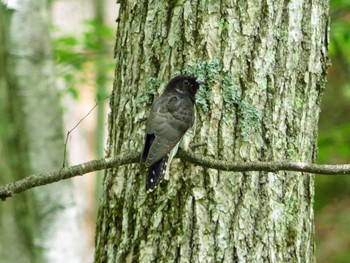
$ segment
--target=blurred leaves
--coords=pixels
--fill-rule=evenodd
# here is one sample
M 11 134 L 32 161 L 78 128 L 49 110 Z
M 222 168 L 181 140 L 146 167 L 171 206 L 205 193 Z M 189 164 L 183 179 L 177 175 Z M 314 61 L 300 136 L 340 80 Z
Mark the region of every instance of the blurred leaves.
M 343 58 L 347 63 L 349 66 L 350 58 L 350 48 L 349 50 L 350 42 L 350 13 L 349 15 L 342 17 L 338 18 L 342 20 L 335 20 L 331 25 L 331 40 L 329 48 L 329 55 L 332 57 L 339 55 L 343 57 Z
M 85 29 L 82 34 L 74 35 L 62 35 L 54 38 L 54 48 L 56 59 L 56 64 L 59 77 L 64 80 L 64 89 L 61 90 L 61 95 L 70 94 L 74 100 L 79 98 L 79 87 L 83 86 L 87 81 L 87 78 L 93 77 L 96 71 L 96 67 L 104 67 L 98 69 L 113 77 L 111 73 L 114 68 L 114 63 L 111 51 L 114 40 L 114 34 L 112 29 L 93 20 L 84 21 L 84 27 Z M 99 99 L 105 98 L 107 94 L 101 93 L 98 88 L 96 98 Z M 97 88 L 99 86 L 97 82 Z M 103 61 L 103 63 L 98 62 Z
M 349 222 L 350 214 L 350 199 L 340 199 L 330 203 L 329 205 L 322 210 L 316 218 L 316 232 L 318 237 L 317 248 L 317 262 L 338 263 L 344 263 L 349 262 L 350 232 L 350 226 Z
M 336 0 L 338 1 L 331 1 L 331 9 L 332 21 L 330 34 L 331 38 L 329 55 L 332 61 L 332 65 L 329 71 L 327 84 L 321 107 L 318 142 L 319 150 L 318 163 L 350 163 L 350 70 L 350 1 Z M 333 199 L 343 195 L 346 199 L 350 186 L 350 178 L 326 177 L 318 176 L 316 180 L 316 211 L 328 205 Z
M 330 0 L 331 25 L 330 34 L 329 55 L 332 61 L 332 65 L 328 74 L 328 81 L 321 105 L 321 110 L 319 126 L 318 144 L 319 148 L 318 163 L 350 163 L 350 0 Z M 316 219 L 317 262 L 349 262 L 350 254 L 350 240 L 349 236 L 350 230 L 349 220 L 350 210 L 350 178 L 342 176 L 320 176 L 316 177 L 315 211 Z
M 319 156 L 318 161 L 321 163 L 344 163 L 349 161 L 350 151 L 350 123 L 345 123 L 335 127 L 334 127 L 326 132 L 320 132 L 318 141 L 319 149 Z
M 345 9 L 350 8 L 350 4 L 349 0 L 331 0 L 330 3 L 330 8 L 331 14 L 332 14 L 340 9 L 342 10 Z

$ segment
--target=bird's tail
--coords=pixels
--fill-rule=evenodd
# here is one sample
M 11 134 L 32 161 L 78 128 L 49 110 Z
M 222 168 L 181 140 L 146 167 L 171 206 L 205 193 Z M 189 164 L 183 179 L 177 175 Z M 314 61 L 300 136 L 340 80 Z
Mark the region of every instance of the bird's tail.
M 149 191 L 153 191 L 156 186 L 163 180 L 165 172 L 166 172 L 168 159 L 169 158 L 169 154 L 166 155 L 166 156 L 162 158 L 158 161 L 152 165 L 148 168 L 148 173 L 146 179 L 146 190 Z

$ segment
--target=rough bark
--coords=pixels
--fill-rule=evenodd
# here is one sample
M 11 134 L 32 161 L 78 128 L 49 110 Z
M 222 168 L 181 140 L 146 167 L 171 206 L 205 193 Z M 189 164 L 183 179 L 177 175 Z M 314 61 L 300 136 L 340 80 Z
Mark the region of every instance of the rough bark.
M 63 142 L 62 115 L 55 83 L 53 56 L 49 31 L 50 23 L 46 0 L 27 0 L 25 1 L 6 1 L 1 4 L 2 18 L 6 19 L 2 25 L 4 34 L 2 40 L 2 72 L 1 77 L 2 89 L 2 117 L 1 121 L 4 126 L 2 141 L 7 168 L 4 181 L 10 182 L 33 173 L 41 173 L 61 168 L 63 156 Z M 35 190 L 31 193 L 16 198 L 13 203 L 5 204 L 1 209 L 1 241 L 0 258 L 7 262 L 62 262 L 68 260 L 76 262 L 85 262 L 82 255 L 86 255 L 83 245 L 84 236 L 79 227 L 79 214 L 75 204 L 75 200 L 72 182 L 60 182 L 60 183 Z
M 215 60 L 219 61 L 221 79 L 209 78 L 207 93 L 198 100 L 196 122 L 188 137 L 193 142 L 207 142 L 206 146 L 194 150 L 204 155 L 226 160 L 245 161 L 253 160 L 268 161 L 290 160 L 314 162 L 317 151 L 316 141 L 320 99 L 324 85 L 327 58 L 328 2 L 324 0 L 314 1 L 297 0 L 289 1 L 121 1 L 115 53 L 117 58 L 110 118 L 108 155 L 112 156 L 142 148 L 145 121 L 151 101 L 140 105 L 140 94 L 151 96 L 150 82 L 155 79 L 161 82 L 158 94 L 170 78 L 190 64 Z M 95 262 L 314 262 L 314 216 L 313 212 L 314 176 L 306 174 L 293 172 L 256 172 L 232 173 L 197 167 L 176 161 L 172 165 L 171 178 L 152 193 L 145 194 L 145 176 L 139 174 L 139 165 L 130 165 L 107 171 L 104 182 L 104 192 L 98 217 L 96 243 Z M 204 106 L 206 100 L 209 104 L 207 112 Z

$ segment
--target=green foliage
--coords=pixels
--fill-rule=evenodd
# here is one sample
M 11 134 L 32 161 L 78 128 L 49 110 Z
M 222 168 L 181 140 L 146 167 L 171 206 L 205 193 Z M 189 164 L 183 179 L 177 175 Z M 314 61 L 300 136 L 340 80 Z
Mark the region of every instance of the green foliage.
M 349 74 L 350 70 L 350 19 L 348 18 L 350 13 L 350 0 L 330 0 L 331 7 L 332 21 L 330 31 L 330 36 L 331 40 L 329 46 L 329 55 L 332 57 L 337 57 L 342 59 L 342 63 L 347 67 L 347 74 L 348 82 L 343 85 L 342 88 L 344 92 L 344 95 L 350 98 L 350 83 L 349 85 L 350 78 Z
M 350 130 L 350 123 L 346 123 L 338 126 L 324 133 L 320 132 L 318 140 L 319 150 L 319 162 L 323 163 L 332 162 L 336 163 L 341 160 L 345 161 L 350 155 L 350 136 L 349 138 Z
M 319 148 L 318 163 L 350 163 L 350 123 L 349 125 L 350 115 L 349 107 L 350 99 L 350 30 L 350 22 L 349 18 L 350 12 L 350 0 L 331 0 L 330 5 L 331 23 L 330 36 L 329 55 L 332 61 L 332 66 L 329 71 L 328 77 L 328 81 L 322 101 L 319 127 L 318 144 Z M 350 178 L 341 176 L 331 177 L 316 175 L 315 213 L 316 217 L 317 250 L 317 262 L 348 262 L 350 255 L 348 247 L 344 244 L 349 244 L 350 238 L 344 233 L 349 233 L 349 216 L 344 207 L 349 205 L 348 199 L 350 192 Z
M 102 25 L 93 20 L 85 21 L 84 23 L 86 30 L 80 35 L 64 35 L 54 38 L 54 52 L 55 52 L 57 68 L 59 77 L 63 79 L 65 83 L 65 89 L 61 91 L 61 95 L 69 94 L 75 99 L 79 99 L 79 91 L 77 87 L 87 82 L 87 76 L 93 75 L 92 71 L 96 68 L 104 66 L 98 70 L 105 72 L 106 75 L 113 70 L 114 66 L 112 55 L 107 51 L 104 43 L 108 43 L 114 41 L 113 29 Z M 107 95 L 97 89 L 97 100 L 104 99 Z M 97 88 L 103 85 L 98 83 L 97 83 Z M 96 79 L 97 82 L 105 80 Z M 103 61 L 103 63 L 99 63 L 99 61 Z
M 341 54 L 349 63 L 350 59 L 350 48 L 349 50 L 350 42 L 350 33 L 349 29 L 350 25 L 350 21 L 345 20 L 338 20 L 333 23 L 331 27 L 331 37 L 332 41 L 330 43 L 329 54 L 332 56 L 339 54 Z
M 83 34 L 83 39 L 82 43 L 86 50 L 96 51 L 94 52 L 96 53 L 100 52 L 104 50 L 104 46 L 102 41 L 100 41 L 100 39 L 109 40 L 114 40 L 114 36 L 113 31 L 111 28 L 101 24 L 94 20 L 88 20 L 84 22 L 85 26 L 87 29 Z
M 333 12 L 340 8 L 343 9 L 350 8 L 350 2 L 347 0 L 331 0 L 330 3 L 330 8 L 332 12 Z

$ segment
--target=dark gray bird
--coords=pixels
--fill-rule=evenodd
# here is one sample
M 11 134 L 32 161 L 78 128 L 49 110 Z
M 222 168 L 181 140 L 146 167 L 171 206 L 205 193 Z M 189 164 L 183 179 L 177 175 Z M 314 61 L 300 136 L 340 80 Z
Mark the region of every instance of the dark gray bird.
M 148 167 L 148 172 L 146 180 L 146 190 L 152 190 L 160 183 L 164 176 L 170 151 L 176 146 L 189 128 L 193 125 L 195 116 L 194 110 L 195 100 L 195 95 L 199 87 L 202 82 L 191 76 L 180 75 L 173 78 L 167 85 L 162 95 L 154 101 L 147 123 L 146 130 L 146 136 L 144 148 L 141 158 L 141 162 L 145 162 L 146 167 Z

